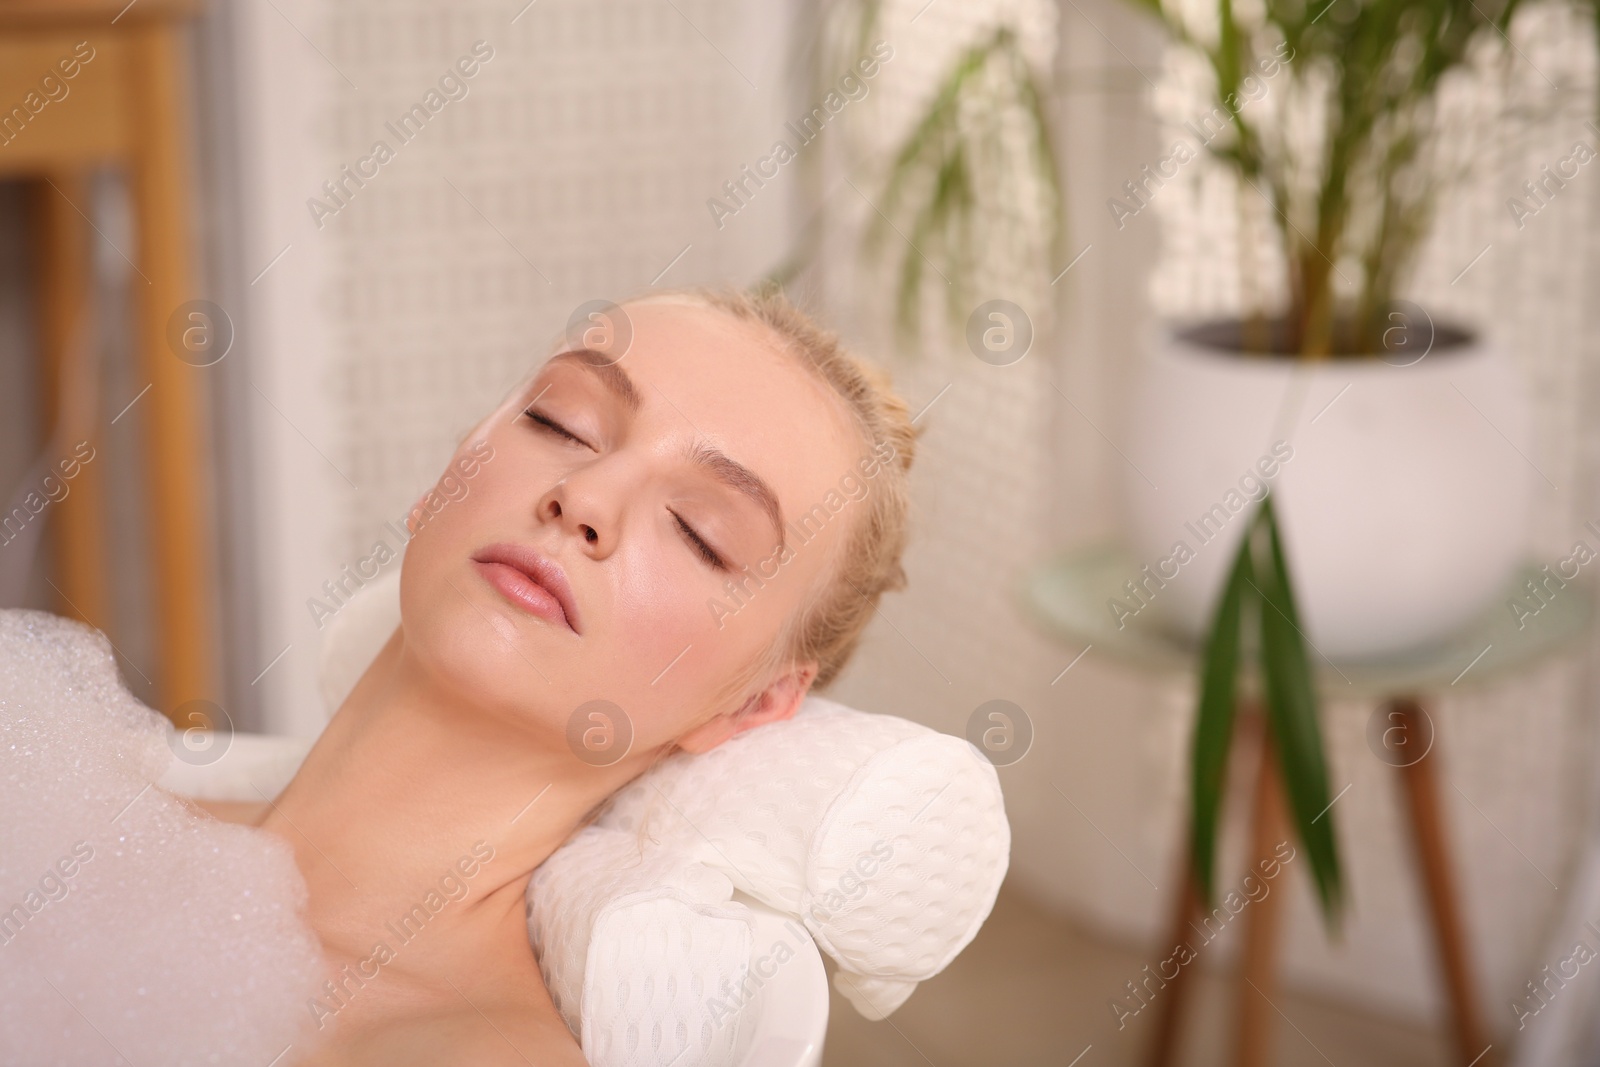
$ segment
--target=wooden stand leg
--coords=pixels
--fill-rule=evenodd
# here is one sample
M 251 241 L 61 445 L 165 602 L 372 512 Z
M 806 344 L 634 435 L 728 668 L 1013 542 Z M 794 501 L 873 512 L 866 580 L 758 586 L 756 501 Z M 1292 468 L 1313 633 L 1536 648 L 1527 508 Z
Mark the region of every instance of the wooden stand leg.
M 218 699 L 217 629 L 213 590 L 211 474 L 204 434 L 207 418 L 205 369 L 183 363 L 169 345 L 168 322 L 179 306 L 194 298 L 187 218 L 192 210 L 188 166 L 186 57 L 179 27 L 153 22 L 130 33 L 138 94 L 132 109 L 142 120 L 136 134 L 132 181 L 142 277 L 133 280 L 139 311 L 140 366 L 152 386 L 143 403 L 151 546 L 160 645 L 156 708 L 172 716 L 178 704 L 195 698 Z
M 1240 993 L 1238 1023 L 1241 1064 L 1265 1064 L 1272 1033 L 1271 1006 L 1242 980 L 1247 977 L 1261 993 L 1271 995 L 1278 933 L 1278 891 L 1249 904 Z M 1243 699 L 1239 704 L 1232 746 L 1248 748 L 1253 741 L 1260 754 L 1251 811 L 1252 836 L 1249 851 L 1249 864 L 1271 857 L 1286 833 L 1282 789 L 1262 710 L 1258 701 Z M 1175 1060 L 1191 972 L 1196 966 L 1190 963 L 1163 987 L 1155 1034 L 1146 1062 L 1149 1067 L 1169 1067 Z M 1185 847 L 1167 946 L 1194 942 L 1204 908 L 1193 870 L 1193 854 Z
M 1454 1035 L 1461 1064 L 1488 1067 L 1499 1060 L 1498 1054 L 1483 1055 L 1490 1047 L 1475 1002 L 1475 984 L 1438 795 L 1436 772 L 1437 755 L 1430 750 L 1427 755 L 1400 768 L 1410 823 L 1439 956 L 1439 963 L 1452 1007 Z M 1422 708 L 1413 697 L 1400 697 L 1388 702 L 1389 720 L 1398 723 L 1411 738 L 1429 738 L 1431 731 Z
M 1146 1060 L 1148 1067 L 1171 1067 L 1177 1046 L 1177 1037 L 1182 1025 L 1184 1003 L 1189 985 L 1190 966 L 1181 966 L 1175 977 L 1167 981 L 1157 1010 L 1155 1032 Z M 1200 891 L 1194 875 L 1192 850 L 1186 847 L 1181 850 L 1181 865 L 1174 884 L 1180 887 L 1175 895 L 1168 938 L 1162 951 L 1170 951 L 1179 944 L 1189 942 L 1191 924 L 1201 913 Z
M 55 445 L 49 472 L 64 489 L 48 518 L 55 551 L 55 585 L 62 601 L 54 610 L 105 631 L 109 626 L 111 601 L 105 551 L 105 515 L 104 462 L 92 462 L 104 447 L 95 403 L 99 398 L 99 370 L 93 347 L 92 311 L 89 225 L 78 209 L 91 203 L 89 179 L 82 171 L 62 172 L 32 185 L 38 272 L 43 428 Z
M 1276 963 L 1284 886 L 1281 881 L 1260 899 L 1248 904 L 1237 1007 L 1237 1064 L 1241 1067 L 1264 1067 L 1269 1063 L 1276 1010 L 1270 1001 L 1276 990 Z M 1277 845 L 1287 837 L 1283 787 L 1270 732 L 1263 727 L 1252 821 L 1252 835 L 1248 857 L 1253 871 L 1257 862 L 1274 856 Z

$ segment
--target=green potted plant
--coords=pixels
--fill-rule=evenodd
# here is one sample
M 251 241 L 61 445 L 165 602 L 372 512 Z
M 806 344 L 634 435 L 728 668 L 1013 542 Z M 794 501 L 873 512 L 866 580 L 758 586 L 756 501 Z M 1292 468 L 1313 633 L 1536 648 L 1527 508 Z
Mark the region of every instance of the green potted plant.
M 886 268 L 895 337 L 904 353 L 915 357 L 929 337 L 923 326 L 926 296 L 931 293 L 944 314 L 947 337 L 962 338 L 974 307 L 987 297 L 1002 296 L 1024 302 L 1031 313 L 1044 319 L 1049 266 L 1060 259 L 1064 232 L 1060 181 L 1050 140 L 1044 79 L 1055 33 L 1043 34 L 1056 12 L 1047 0 L 993 10 L 989 22 L 978 21 L 934 74 L 902 135 L 890 142 L 866 137 L 852 147 L 847 136 L 839 145 L 841 167 L 854 192 L 840 184 L 833 195 L 867 200 L 860 238 L 860 263 Z M 882 0 L 824 0 L 804 18 L 790 59 L 806 105 L 821 100 L 862 57 L 871 54 L 884 32 Z M 817 259 L 827 204 L 820 152 L 801 156 L 800 169 L 816 214 L 801 230 L 794 249 L 766 276 L 770 282 L 786 286 Z M 978 292 L 995 275 L 1032 281 L 1005 293 Z
M 1195 874 L 1210 899 L 1216 821 L 1231 734 L 1235 669 L 1246 655 L 1259 658 L 1263 701 L 1293 816 L 1328 920 L 1338 918 L 1341 884 L 1327 786 L 1309 657 L 1356 659 L 1401 653 L 1443 638 L 1492 600 L 1522 556 L 1535 471 L 1527 458 L 1531 421 L 1523 382 L 1485 323 L 1444 322 L 1402 297 L 1443 190 L 1458 174 L 1444 153 L 1440 88 L 1494 50 L 1505 51 L 1520 0 L 1270 0 L 1237 8 L 1228 0 L 1202 10 L 1167 0 L 1136 0 L 1209 68 L 1215 106 L 1184 125 L 1188 134 L 1127 183 L 1107 207 L 1119 221 L 1142 210 L 1182 168 L 1208 156 L 1232 172 L 1242 196 L 1256 201 L 1276 238 L 1277 297 L 1229 321 L 1164 325 L 1151 340 L 1133 398 L 1127 452 L 1144 477 L 1126 482 L 1133 548 L 1147 565 L 1116 612 L 1144 612 L 1202 641 L 1205 650 L 1192 779 Z

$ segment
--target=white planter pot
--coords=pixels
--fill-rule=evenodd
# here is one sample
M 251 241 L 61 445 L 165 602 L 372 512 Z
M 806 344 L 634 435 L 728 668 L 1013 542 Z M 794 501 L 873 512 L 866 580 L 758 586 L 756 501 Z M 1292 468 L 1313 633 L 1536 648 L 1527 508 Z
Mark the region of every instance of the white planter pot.
M 1132 547 L 1143 570 L 1129 575 L 1139 594 L 1122 597 L 1123 611 L 1146 612 L 1189 637 L 1203 634 L 1254 504 L 1248 497 L 1270 481 L 1306 635 L 1322 654 L 1335 659 L 1377 658 L 1427 645 L 1465 623 L 1501 590 L 1526 548 L 1534 470 L 1530 406 L 1519 372 L 1499 349 L 1471 341 L 1450 346 L 1443 329 L 1431 351 L 1414 363 L 1340 359 L 1309 363 L 1208 348 L 1169 331 L 1150 350 L 1131 396 L 1126 456 L 1134 467 L 1124 478 Z

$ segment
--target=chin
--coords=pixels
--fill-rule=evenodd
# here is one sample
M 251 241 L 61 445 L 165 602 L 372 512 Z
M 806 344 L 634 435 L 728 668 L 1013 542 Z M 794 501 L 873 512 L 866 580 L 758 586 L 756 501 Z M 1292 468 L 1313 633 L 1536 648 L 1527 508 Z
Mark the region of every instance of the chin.
M 468 583 L 478 579 L 463 568 L 465 577 L 406 572 L 402 573 L 401 606 L 407 658 L 464 706 L 487 710 L 497 708 L 524 716 L 531 697 L 547 695 L 556 679 L 532 628 L 521 627 L 503 611 L 483 602 L 482 591 Z

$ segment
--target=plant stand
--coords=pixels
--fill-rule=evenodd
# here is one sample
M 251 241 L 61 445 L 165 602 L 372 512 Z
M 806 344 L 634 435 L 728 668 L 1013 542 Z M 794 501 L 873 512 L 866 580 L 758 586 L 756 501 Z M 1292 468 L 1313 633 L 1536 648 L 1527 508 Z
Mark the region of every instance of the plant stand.
M 1553 655 L 1587 631 L 1593 613 L 1587 588 L 1567 588 L 1519 631 L 1503 597 L 1447 643 L 1405 657 L 1371 663 L 1339 665 L 1338 693 L 1379 700 L 1392 734 L 1421 751 L 1398 748 L 1390 762 L 1400 777 L 1412 847 L 1450 1009 L 1453 1042 L 1462 1067 L 1495 1067 L 1504 1057 L 1491 1043 L 1476 1001 L 1476 976 L 1440 800 L 1437 718 L 1425 712 L 1422 693 L 1485 683 Z M 1024 596 L 1034 615 L 1054 633 L 1145 668 L 1193 674 L 1199 650 L 1162 631 L 1143 612 L 1119 629 L 1104 605 L 1140 567 L 1119 546 L 1107 545 L 1067 555 L 1038 569 L 1028 577 Z M 1235 1062 L 1242 1067 L 1260 1067 L 1271 1062 L 1271 1043 L 1280 1013 L 1274 1005 L 1283 893 L 1271 891 L 1248 907 L 1237 981 Z M 1240 698 L 1234 730 L 1233 753 L 1254 756 L 1255 782 L 1250 811 L 1249 865 L 1271 855 L 1275 844 L 1293 837 L 1282 784 L 1259 703 L 1252 695 Z M 1152 1067 L 1175 1063 L 1190 967 L 1182 967 L 1165 982 L 1146 1062 Z M 1173 885 L 1178 886 L 1169 915 L 1169 945 L 1189 942 L 1203 910 L 1186 843 Z M 1514 595 L 1538 568 L 1530 566 L 1508 586 L 1507 597 Z
M 1445 826 L 1440 813 L 1435 752 L 1398 767 L 1417 869 L 1425 892 L 1425 901 L 1450 1006 L 1455 1047 L 1462 1064 L 1493 1067 L 1501 1061 L 1491 1050 L 1476 1000 L 1476 983 Z M 1273 1005 L 1281 915 L 1281 893 L 1271 893 L 1249 908 L 1239 971 L 1235 1062 L 1241 1067 L 1262 1067 L 1269 1063 L 1276 1010 Z M 1292 834 L 1277 766 L 1264 742 L 1263 716 L 1253 700 L 1241 703 L 1236 730 L 1250 732 L 1256 752 L 1256 782 L 1251 811 L 1251 842 L 1246 859 L 1251 864 L 1272 855 L 1273 845 Z M 1168 1067 L 1174 1062 L 1188 972 L 1186 967 L 1163 990 L 1166 997 L 1157 1016 L 1157 1032 L 1146 1061 L 1152 1067 Z M 1168 940 L 1173 943 L 1187 940 L 1204 910 L 1189 871 L 1190 859 L 1185 851 Z M 1402 696 L 1384 701 L 1397 730 L 1410 737 L 1427 737 L 1429 719 L 1415 698 Z

